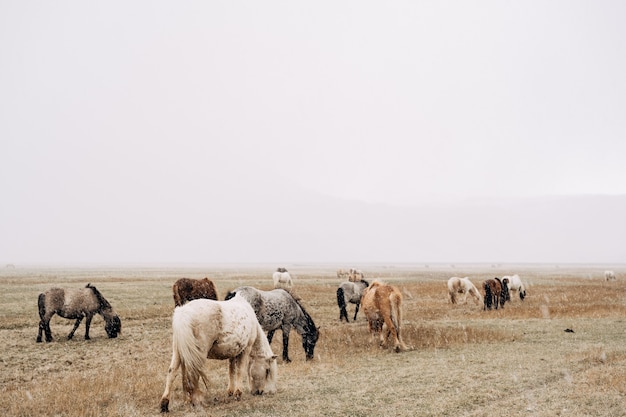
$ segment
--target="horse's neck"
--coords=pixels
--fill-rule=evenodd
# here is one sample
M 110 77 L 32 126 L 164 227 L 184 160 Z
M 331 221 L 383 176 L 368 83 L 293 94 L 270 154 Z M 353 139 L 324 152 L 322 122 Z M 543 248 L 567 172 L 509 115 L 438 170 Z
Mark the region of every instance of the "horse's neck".
M 296 319 L 293 323 L 295 330 L 301 335 L 305 334 L 310 333 L 312 329 L 308 328 L 311 326 L 310 322 L 312 321 L 300 307 Z
M 255 355 L 264 356 L 273 355 L 271 347 L 263 330 L 260 324 L 258 327 L 257 336 L 255 341 L 253 345 L 251 354 Z

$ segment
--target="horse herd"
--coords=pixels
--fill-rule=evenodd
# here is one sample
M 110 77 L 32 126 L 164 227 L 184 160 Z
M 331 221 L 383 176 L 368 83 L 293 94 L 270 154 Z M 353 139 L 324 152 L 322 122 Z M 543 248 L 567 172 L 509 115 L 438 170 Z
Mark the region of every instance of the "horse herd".
M 265 291 L 249 286 L 242 286 L 228 292 L 224 300 L 219 302 L 214 284 L 209 278 L 199 279 L 181 278 L 172 285 L 175 308 L 172 319 L 172 356 L 160 405 L 161 412 L 168 412 L 171 387 L 177 372 L 181 367 L 183 389 L 193 406 L 200 404 L 203 396 L 200 386 L 200 379 L 208 387 L 208 378 L 204 370 L 206 359 L 229 359 L 229 375 L 228 394 L 239 398 L 242 394 L 242 373 L 246 372 L 251 394 L 276 393 L 277 358 L 270 346 L 275 331 L 280 329 L 282 333 L 282 360 L 286 363 L 291 361 L 288 354 L 289 334 L 293 328 L 300 336 L 307 360 L 313 359 L 315 346 L 319 337 L 319 329 L 296 295 L 291 291 L 292 281 L 285 269 L 280 267 L 274 274 L 275 288 L 287 284 L 287 289 L 281 288 Z M 409 349 L 402 339 L 401 333 L 402 313 L 402 293 L 397 287 L 376 280 L 369 284 L 360 271 L 350 270 L 346 281 L 339 284 L 336 292 L 339 311 L 339 320 L 349 322 L 347 304 L 355 304 L 354 321 L 361 307 L 367 320 L 370 334 L 378 338 L 381 348 L 390 340 L 396 353 Z M 100 314 L 104 319 L 106 332 L 109 338 L 115 338 L 122 329 L 121 321 L 110 304 L 94 286 L 87 284 L 86 288 L 74 289 L 51 288 L 39 295 L 38 302 L 40 320 L 37 342 L 41 342 L 44 331 L 47 343 L 52 340 L 49 322 L 54 314 L 77 321 L 67 338 L 71 339 L 82 320 L 86 319 L 85 339 L 89 339 L 89 327 L 94 314 Z M 447 282 L 450 301 L 455 304 L 460 293 L 467 304 L 467 294 L 484 303 L 484 309 L 498 308 L 510 299 L 510 291 L 517 291 L 522 301 L 527 293 L 518 275 L 489 279 L 484 282 L 482 295 L 468 278 L 451 277 Z
M 449 298 L 452 304 L 456 304 L 458 295 L 462 293 L 464 302 L 467 303 L 467 298 L 468 294 L 474 298 L 476 303 L 483 302 L 483 310 L 491 310 L 493 306 L 498 310 L 498 306 L 504 307 L 505 302 L 511 300 L 511 292 L 517 292 L 522 302 L 526 296 L 526 288 L 518 274 L 510 276 L 504 276 L 501 278 L 496 277 L 492 279 L 485 280 L 482 284 L 483 292 L 482 295 L 468 277 L 461 278 L 457 277 L 451 277 L 447 282 Z

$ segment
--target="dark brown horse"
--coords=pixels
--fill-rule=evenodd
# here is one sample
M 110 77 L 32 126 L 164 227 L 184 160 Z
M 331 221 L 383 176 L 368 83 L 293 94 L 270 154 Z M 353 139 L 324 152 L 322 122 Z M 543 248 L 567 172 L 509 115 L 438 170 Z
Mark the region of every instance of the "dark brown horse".
M 174 302 L 177 307 L 182 305 L 189 301 L 197 299 L 209 299 L 216 300 L 218 299 L 216 287 L 212 281 L 206 278 L 200 280 L 185 278 L 180 278 L 172 286 Z
M 493 305 L 497 310 L 499 305 L 503 308 L 506 301 L 510 299 L 508 284 L 509 280 L 505 278 L 501 281 L 497 276 L 493 279 L 489 279 L 483 282 L 484 296 L 484 306 L 483 310 L 491 310 Z
M 101 314 L 105 321 L 105 330 L 109 338 L 115 338 L 121 331 L 121 322 L 119 317 L 114 311 L 110 304 L 94 286 L 87 284 L 86 288 L 74 289 L 52 288 L 40 294 L 38 298 L 38 305 L 40 320 L 37 342 L 42 342 L 42 333 L 45 332 L 46 342 L 52 341 L 51 329 L 49 324 L 52 317 L 56 314 L 67 319 L 76 319 L 75 325 L 67 337 L 71 340 L 84 317 L 86 320 L 85 340 L 89 340 L 89 330 L 92 319 L 95 314 Z

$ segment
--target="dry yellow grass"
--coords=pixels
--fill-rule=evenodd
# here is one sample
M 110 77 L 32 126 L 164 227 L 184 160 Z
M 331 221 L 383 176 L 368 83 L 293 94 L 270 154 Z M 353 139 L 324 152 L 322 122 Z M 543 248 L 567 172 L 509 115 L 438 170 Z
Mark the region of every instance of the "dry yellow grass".
M 289 268 L 295 275 L 296 291 L 321 330 L 315 361 L 305 362 L 299 335 L 292 333 L 290 343 L 291 364 L 279 364 L 279 392 L 271 396 L 255 397 L 246 392 L 239 402 L 226 396 L 227 362 L 208 361 L 212 383 L 207 392 L 205 408 L 195 409 L 185 402 L 178 377 L 172 397 L 171 415 L 252 416 L 341 416 L 492 415 L 529 416 L 580 415 L 609 416 L 626 415 L 626 287 L 623 280 L 612 283 L 603 282 L 600 269 L 539 267 L 508 271 L 482 267 L 392 267 L 364 268 L 368 278 L 379 277 L 401 288 L 404 295 L 403 337 L 412 350 L 397 354 L 378 348 L 370 338 L 361 312 L 356 323 L 339 323 L 335 292 L 338 282 L 331 267 L 293 265 Z M 0 271 L 0 335 L 4 347 L 0 365 L 0 411 L 6 416 L 134 416 L 157 415 L 171 353 L 172 282 L 179 277 L 212 277 L 223 299 L 226 291 L 242 284 L 267 289 L 271 286 L 271 267 L 166 269 L 16 269 Z M 81 326 L 72 342 L 65 339 L 72 322 L 56 317 L 50 322 L 55 340 L 51 343 L 35 344 L 38 320 L 36 304 L 37 293 L 51 286 L 84 286 L 88 281 L 98 286 L 123 320 L 123 334 L 117 339 L 107 339 L 99 316 L 92 324 L 91 341 L 81 340 L 85 328 Z M 485 312 L 471 300 L 465 305 L 448 304 L 445 283 L 449 276 L 469 276 L 475 284 L 506 272 L 518 272 L 529 285 L 526 301 L 515 299 L 502 310 Z M 280 334 L 272 343 L 275 353 L 281 354 Z

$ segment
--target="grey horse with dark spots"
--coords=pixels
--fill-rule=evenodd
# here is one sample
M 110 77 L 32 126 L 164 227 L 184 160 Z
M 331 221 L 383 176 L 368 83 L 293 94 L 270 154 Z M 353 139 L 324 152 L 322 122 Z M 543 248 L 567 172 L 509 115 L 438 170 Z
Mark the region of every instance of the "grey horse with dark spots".
M 362 279 L 356 282 L 346 281 L 340 284 L 337 290 L 337 300 L 340 313 L 339 321 L 345 318 L 346 322 L 349 322 L 347 311 L 347 303 L 351 303 L 356 305 L 353 321 L 355 321 L 359 310 L 361 298 L 364 289 L 368 287 L 369 283 Z
M 288 353 L 289 335 L 292 328 L 302 336 L 302 343 L 306 356 L 306 360 L 313 359 L 315 346 L 319 337 L 319 331 L 312 319 L 298 300 L 289 292 L 282 289 L 276 289 L 269 291 L 259 290 L 253 287 L 244 286 L 235 289 L 227 294 L 225 299 L 227 300 L 239 294 L 250 303 L 263 329 L 267 334 L 268 341 L 271 343 L 274 333 L 278 329 L 282 330 L 283 342 L 283 348 L 282 357 L 284 362 L 291 362 Z

